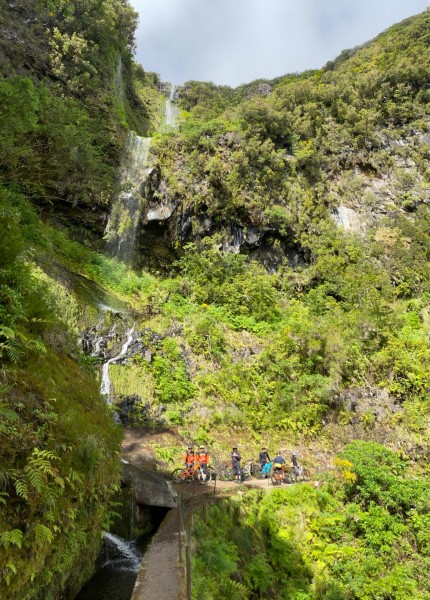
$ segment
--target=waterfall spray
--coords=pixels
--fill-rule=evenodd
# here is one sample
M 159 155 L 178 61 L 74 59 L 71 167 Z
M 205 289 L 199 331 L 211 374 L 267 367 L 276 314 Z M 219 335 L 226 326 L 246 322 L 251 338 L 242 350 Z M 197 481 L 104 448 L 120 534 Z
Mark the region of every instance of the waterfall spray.
M 137 232 L 141 213 L 141 200 L 140 188 L 146 177 L 147 173 L 149 153 L 151 138 L 139 137 L 130 131 L 128 143 L 128 159 L 123 168 L 121 179 L 121 191 L 113 203 L 111 214 L 106 228 L 105 237 L 110 254 L 126 264 L 132 264 L 134 256 Z

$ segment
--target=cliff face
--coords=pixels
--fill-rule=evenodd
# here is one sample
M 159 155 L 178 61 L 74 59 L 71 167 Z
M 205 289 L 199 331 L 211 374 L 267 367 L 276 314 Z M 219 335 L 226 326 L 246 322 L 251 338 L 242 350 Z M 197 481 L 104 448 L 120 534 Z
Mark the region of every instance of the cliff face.
M 404 219 L 417 224 L 417 214 L 430 200 L 428 162 L 430 150 L 428 76 L 429 71 L 428 42 L 429 12 L 395 26 L 365 46 L 343 54 L 342 58 L 318 71 L 234 89 L 190 82 L 179 92 L 179 101 L 186 110 L 179 133 L 161 141 L 156 149 L 159 168 L 151 179 L 147 198 L 152 214 L 158 214 L 173 244 L 201 240 L 218 233 L 219 243 L 225 250 L 249 254 L 275 270 L 285 258 L 291 266 L 308 262 L 313 249 L 309 238 L 317 220 L 334 221 L 340 226 L 363 236 L 388 222 L 395 228 Z

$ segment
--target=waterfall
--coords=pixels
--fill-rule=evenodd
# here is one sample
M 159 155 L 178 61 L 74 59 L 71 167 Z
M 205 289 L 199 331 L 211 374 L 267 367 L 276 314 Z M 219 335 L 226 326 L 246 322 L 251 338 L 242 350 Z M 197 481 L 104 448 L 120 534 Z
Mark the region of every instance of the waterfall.
M 110 391 L 110 385 L 109 366 L 121 358 L 126 355 L 128 349 L 133 339 L 133 335 L 135 326 L 134 323 L 127 333 L 127 338 L 121 349 L 120 353 L 103 364 L 102 369 L 101 382 L 101 386 L 100 390 L 103 397 L 104 395 L 108 404 L 112 404 L 112 401 Z
M 120 564 L 122 570 L 126 570 L 135 572 L 139 571 L 142 558 L 135 545 L 133 542 L 128 542 L 116 535 L 106 532 L 105 532 L 103 536 L 105 540 L 113 550 L 113 557 L 108 559 L 104 566 L 108 563 L 115 562 Z
M 113 83 L 116 94 L 121 103 L 123 103 L 124 97 L 123 81 L 123 77 L 122 60 L 121 55 L 119 55 L 116 69 L 114 75 Z
M 171 89 L 169 98 L 166 99 L 165 116 L 165 122 L 166 126 L 175 127 L 176 125 L 176 119 L 179 112 L 177 107 L 175 103 L 174 104 L 174 99 L 176 88 L 175 84 L 171 84 Z
M 114 201 L 106 229 L 105 236 L 108 252 L 122 262 L 132 265 L 134 257 L 137 233 L 142 210 L 141 186 L 148 174 L 148 163 L 151 138 L 143 138 L 129 131 L 127 158 L 124 164 L 121 175 L 121 191 Z M 110 365 L 125 356 L 133 339 L 134 323 L 127 333 L 127 337 L 120 353 L 103 364 L 101 374 L 101 394 L 105 397 L 108 404 L 112 404 L 111 387 L 109 372 Z M 169 98 L 166 99 L 165 122 L 167 126 L 175 127 L 178 109 L 174 101 L 176 88 L 172 83 Z M 122 83 L 122 64 L 119 58 L 115 81 L 119 90 Z M 96 339 L 94 348 L 93 355 L 100 355 L 102 339 Z M 104 304 L 98 304 L 101 311 L 110 310 L 110 307 Z
M 129 131 L 128 150 L 128 158 L 123 168 L 121 178 L 121 190 L 114 202 L 105 233 L 108 249 L 111 254 L 123 262 L 129 264 L 133 263 L 137 231 L 141 214 L 141 199 L 140 188 L 146 176 L 151 138 L 143 138 Z

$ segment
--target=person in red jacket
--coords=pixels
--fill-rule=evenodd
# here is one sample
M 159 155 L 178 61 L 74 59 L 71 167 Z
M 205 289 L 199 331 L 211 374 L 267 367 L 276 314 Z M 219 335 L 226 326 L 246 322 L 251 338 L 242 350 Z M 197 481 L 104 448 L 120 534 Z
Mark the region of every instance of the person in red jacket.
M 183 460 L 186 468 L 189 469 L 190 473 L 191 473 L 195 464 L 196 460 L 196 456 L 192 445 L 189 445 L 183 456 Z
M 210 459 L 209 455 L 205 448 L 205 446 L 201 445 L 197 454 L 197 458 L 203 475 L 203 480 L 205 480 L 208 471 L 207 470 L 208 464 L 209 466 Z

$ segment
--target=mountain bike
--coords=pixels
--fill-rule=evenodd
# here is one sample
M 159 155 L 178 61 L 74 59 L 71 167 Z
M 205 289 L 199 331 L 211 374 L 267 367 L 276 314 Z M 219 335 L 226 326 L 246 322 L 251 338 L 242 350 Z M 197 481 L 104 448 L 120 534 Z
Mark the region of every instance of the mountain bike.
M 283 483 L 289 483 L 287 476 L 287 471 L 285 467 L 280 468 L 276 467 L 278 468 L 273 468 L 270 476 L 272 485 L 277 486 L 277 485 L 281 485 Z
M 248 460 L 247 459 L 246 464 L 243 468 L 244 477 L 245 479 L 249 479 L 254 477 L 258 477 L 259 471 L 259 466 L 252 460 Z
M 273 466 L 273 461 L 270 461 L 265 464 L 262 469 L 259 469 L 257 474 L 257 478 L 260 479 L 266 479 L 270 478 L 271 474 L 272 464 Z
M 310 480 L 310 473 L 308 469 L 303 467 L 298 467 L 299 473 L 296 473 L 296 471 L 294 467 L 292 467 L 287 471 L 287 475 L 290 481 L 288 482 L 294 483 L 305 482 Z
M 197 481 L 202 484 L 206 484 L 210 482 L 214 477 L 215 473 L 212 467 L 207 467 L 207 471 L 206 474 L 203 472 L 201 467 L 198 463 L 192 467 L 178 468 L 174 470 L 172 474 L 172 478 L 175 483 L 190 483 L 194 481 Z
M 233 473 L 233 470 L 231 466 L 226 465 L 219 469 L 217 473 L 218 479 L 222 481 L 237 481 L 237 475 Z M 239 480 L 244 481 L 250 477 L 249 472 L 245 472 L 245 471 L 241 466 L 240 471 L 240 476 Z

